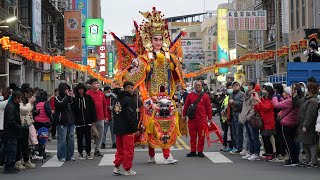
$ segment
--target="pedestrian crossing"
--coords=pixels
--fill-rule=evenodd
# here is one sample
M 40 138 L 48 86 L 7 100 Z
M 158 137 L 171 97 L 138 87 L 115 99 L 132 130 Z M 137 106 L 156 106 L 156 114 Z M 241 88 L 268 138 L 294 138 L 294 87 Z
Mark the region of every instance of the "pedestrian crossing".
M 208 160 L 211 160 L 208 162 L 210 162 L 214 164 L 229 163 L 233 163 L 232 161 L 219 152 L 204 152 L 205 155 Z M 113 163 L 115 155 L 115 153 L 112 153 L 108 154 L 104 154 L 102 158 L 100 159 L 97 158 L 93 160 L 92 162 L 96 164 L 96 166 L 102 167 L 105 166 L 111 166 L 115 165 Z M 42 165 L 41 164 L 41 168 L 58 168 L 63 167 L 64 164 L 70 162 L 62 162 L 58 161 L 58 159 L 56 155 L 55 155 L 52 157 Z M 156 153 L 155 156 L 156 164 L 163 164 L 163 157 L 162 153 Z M 183 163 L 184 160 L 183 159 L 178 162 L 179 163 Z M 81 160 L 77 160 L 77 161 L 71 163 L 78 163 L 78 161 L 82 161 Z M 83 160 L 86 161 L 90 161 L 92 160 Z

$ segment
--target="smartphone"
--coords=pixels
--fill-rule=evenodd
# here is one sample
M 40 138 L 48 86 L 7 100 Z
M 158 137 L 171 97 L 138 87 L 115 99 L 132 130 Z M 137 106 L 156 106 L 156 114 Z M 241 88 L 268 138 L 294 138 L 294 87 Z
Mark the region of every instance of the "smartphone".
M 256 93 L 253 93 L 253 97 L 256 97 Z

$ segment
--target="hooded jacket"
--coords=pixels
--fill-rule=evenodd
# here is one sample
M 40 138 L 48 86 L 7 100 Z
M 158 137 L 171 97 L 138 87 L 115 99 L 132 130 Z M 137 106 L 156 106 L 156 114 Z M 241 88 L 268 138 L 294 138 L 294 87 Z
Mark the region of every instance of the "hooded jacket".
M 74 111 L 72 106 L 73 102 L 72 98 L 71 97 L 66 95 L 65 93 L 65 89 L 68 88 L 70 89 L 70 86 L 65 83 L 60 83 L 58 88 L 59 90 L 59 96 L 55 97 L 55 103 L 54 101 L 55 109 L 55 120 L 58 126 L 59 125 L 73 125 L 75 122 Z
M 75 91 L 75 97 L 73 105 L 75 113 L 75 122 L 76 126 L 89 126 L 96 122 L 97 121 L 97 117 L 96 113 L 95 106 L 94 102 L 90 95 L 87 95 L 86 92 L 87 90 L 84 84 L 80 83 L 76 86 Z M 84 89 L 84 95 L 82 98 L 78 92 L 79 89 L 82 89 L 80 88 Z
M 14 103 L 13 100 L 10 100 L 7 105 L 4 111 L 4 137 L 11 138 L 17 138 L 21 137 L 21 132 L 22 128 L 21 126 L 20 111 L 19 104 Z
M 138 122 L 136 111 L 137 107 L 136 103 L 134 103 L 133 95 L 132 95 L 128 92 L 125 91 L 120 93 L 120 94 L 116 100 L 116 102 L 115 106 L 113 110 L 114 118 L 113 130 L 114 134 L 121 135 L 131 134 L 136 132 L 138 130 L 137 126 L 139 121 Z M 121 108 L 120 112 L 115 110 L 119 108 L 119 104 Z

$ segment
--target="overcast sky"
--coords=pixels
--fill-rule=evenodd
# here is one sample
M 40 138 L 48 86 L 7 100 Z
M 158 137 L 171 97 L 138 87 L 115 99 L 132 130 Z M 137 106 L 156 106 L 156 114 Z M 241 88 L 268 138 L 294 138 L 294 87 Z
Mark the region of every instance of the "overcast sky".
M 110 30 L 116 33 L 119 38 L 125 35 L 132 35 L 131 31 L 133 28 L 133 20 L 135 20 L 140 24 L 142 20 L 142 17 L 139 13 L 139 11 L 150 11 L 154 5 L 158 9 L 167 17 L 177 16 L 204 12 L 204 10 L 216 10 L 218 5 L 219 4 L 228 2 L 228 0 L 101 0 L 101 13 L 104 20 L 104 27 L 105 31 Z

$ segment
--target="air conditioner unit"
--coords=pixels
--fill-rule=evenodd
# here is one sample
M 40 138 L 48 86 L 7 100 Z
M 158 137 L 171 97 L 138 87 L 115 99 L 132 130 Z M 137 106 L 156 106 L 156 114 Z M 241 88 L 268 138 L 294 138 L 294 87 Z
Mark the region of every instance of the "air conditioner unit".
M 8 8 L 8 12 L 12 14 L 17 17 L 18 17 L 18 10 L 17 6 L 9 6 Z

